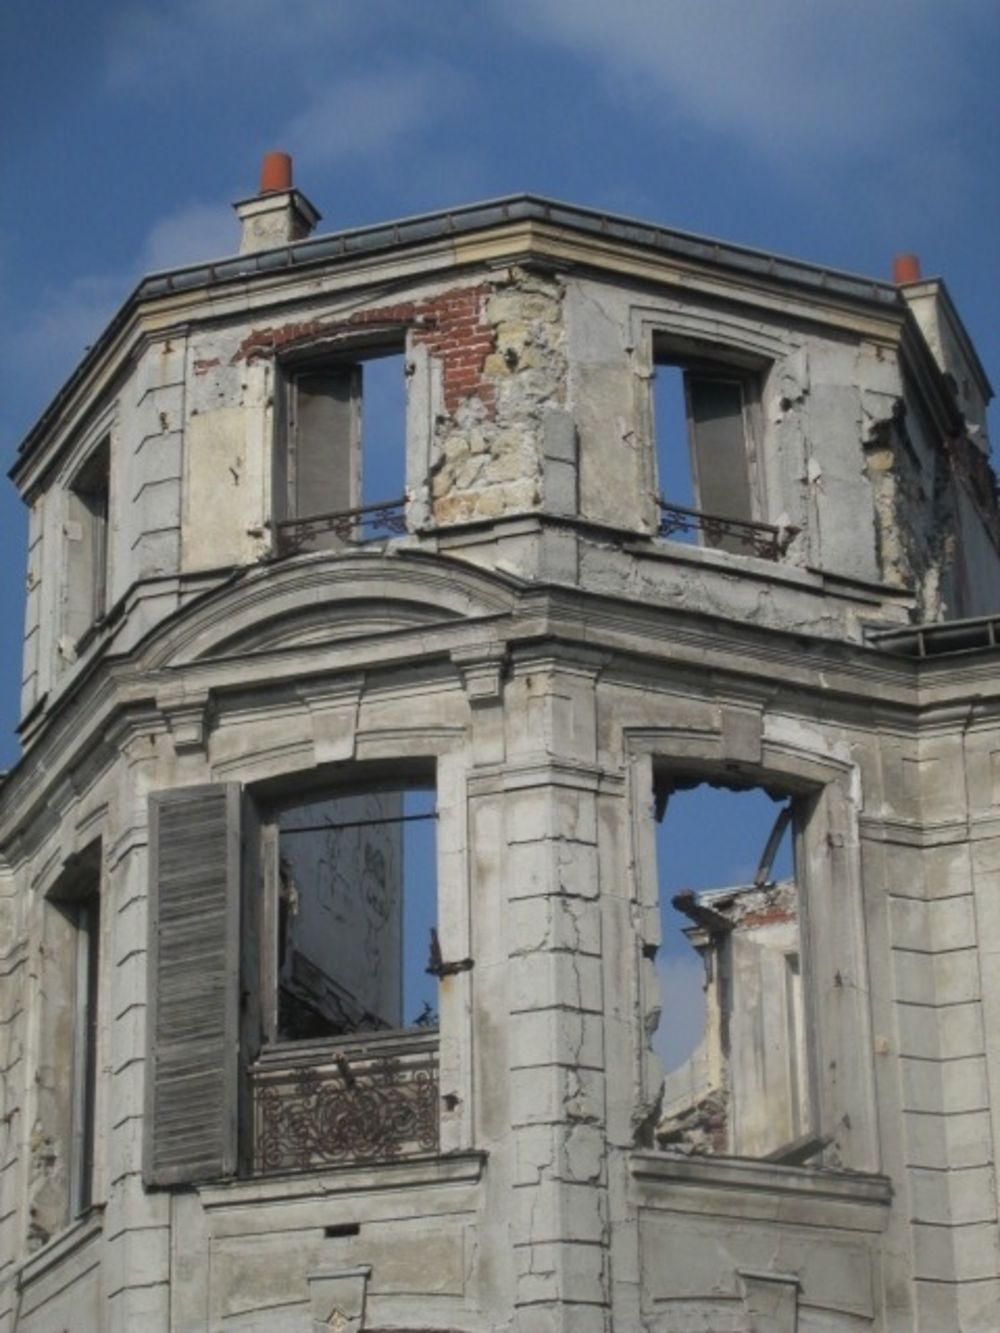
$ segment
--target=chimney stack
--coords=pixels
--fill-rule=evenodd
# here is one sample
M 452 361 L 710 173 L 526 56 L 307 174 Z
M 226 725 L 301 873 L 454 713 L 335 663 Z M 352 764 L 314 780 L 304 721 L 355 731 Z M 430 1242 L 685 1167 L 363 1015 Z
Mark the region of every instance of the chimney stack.
M 893 282 L 897 285 L 901 286 L 921 281 L 921 268 L 919 256 L 913 253 L 903 253 L 894 257 L 893 264 Z
M 256 196 L 236 203 L 234 207 L 243 224 L 240 253 L 245 254 L 279 247 L 309 237 L 321 216 L 308 199 L 293 187 L 292 158 L 288 153 L 273 151 L 265 154 L 262 163 L 259 191 Z

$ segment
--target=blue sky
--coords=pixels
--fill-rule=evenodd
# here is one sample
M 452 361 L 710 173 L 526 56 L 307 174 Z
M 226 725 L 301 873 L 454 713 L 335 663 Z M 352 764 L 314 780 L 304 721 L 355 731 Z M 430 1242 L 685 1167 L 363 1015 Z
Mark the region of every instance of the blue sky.
M 328 230 L 528 189 L 851 270 L 887 276 L 894 251 L 919 250 L 926 273 L 945 276 L 993 380 L 1000 381 L 994 307 L 1000 288 L 1000 248 L 996 240 L 1000 167 L 996 85 L 1000 53 L 1000 7 L 993 0 L 605 0 L 35 0 L 7 6 L 0 24 L 0 100 L 6 204 L 0 223 L 0 454 L 9 466 L 20 439 L 141 272 L 234 251 L 238 233 L 229 203 L 255 191 L 261 152 L 278 147 L 295 153 L 297 182 L 319 207 Z M 6 484 L 1 497 L 0 768 L 14 759 L 24 532 L 19 502 Z

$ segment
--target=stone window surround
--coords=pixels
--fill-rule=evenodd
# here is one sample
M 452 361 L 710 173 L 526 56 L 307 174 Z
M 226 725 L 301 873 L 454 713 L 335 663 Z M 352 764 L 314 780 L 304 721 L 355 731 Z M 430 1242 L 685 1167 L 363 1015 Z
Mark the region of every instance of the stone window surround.
M 56 1071 L 63 1079 L 51 1088 L 53 1101 L 46 1112 L 37 1097 L 32 1117 L 44 1132 L 65 1136 L 66 1175 L 63 1222 L 54 1229 L 40 1252 L 48 1252 L 103 1210 L 105 1185 L 101 1133 L 104 1098 L 101 1058 L 104 1041 L 107 958 L 107 914 L 101 910 L 106 893 L 106 872 L 100 836 L 65 857 L 49 862 L 43 877 L 34 885 L 41 914 L 42 961 L 48 964 L 38 980 L 42 1003 L 37 1007 L 38 1027 L 30 1039 L 35 1044 L 33 1085 L 40 1088 L 42 1062 L 51 1046 L 57 1007 L 70 1010 L 72 1058 Z M 54 942 L 47 926 L 59 920 L 59 928 Z M 88 973 L 96 961 L 97 977 Z
M 652 384 L 657 364 L 668 364 L 707 370 L 717 375 L 730 375 L 744 385 L 744 418 L 747 432 L 748 472 L 754 521 L 774 522 L 767 501 L 767 486 L 760 466 L 764 453 L 766 415 L 764 411 L 771 376 L 779 361 L 793 349 L 777 336 L 706 309 L 695 310 L 645 305 L 633 306 L 629 322 L 635 372 L 634 414 L 646 461 L 647 491 L 654 497 L 660 493 L 656 462 L 656 439 L 653 416 Z
M 725 708 L 721 735 L 650 727 L 626 731 L 636 896 L 640 908 L 635 946 L 638 1012 L 649 1016 L 660 1004 L 658 977 L 646 948 L 661 939 L 652 798 L 654 770 L 701 777 L 730 774 L 751 785 L 777 787 L 791 794 L 799 808 L 796 850 L 796 876 L 802 902 L 801 941 L 807 1030 L 810 1034 L 810 1096 L 814 1133 L 832 1135 L 842 1167 L 871 1173 L 880 1170 L 864 937 L 856 775 L 852 766 L 817 749 L 809 751 L 792 744 L 762 741 L 758 758 L 727 756 Z M 643 1037 L 645 1026 L 637 1023 L 636 1078 L 638 1109 L 654 1106 L 662 1079 L 662 1064 Z
M 59 659 L 64 670 L 81 658 L 100 636 L 111 602 L 113 550 L 113 518 L 117 497 L 113 494 L 110 479 L 116 472 L 116 432 L 118 401 L 109 402 L 68 450 L 52 481 L 46 483 L 46 501 L 57 501 L 54 505 L 48 504 L 44 528 L 58 562 L 56 570 L 47 559 L 48 568 L 41 573 L 42 593 L 41 617 L 55 627 Z M 101 447 L 108 448 L 108 507 L 104 525 L 104 585 L 103 604 L 82 633 L 73 633 L 67 622 L 67 603 L 70 561 L 73 553 L 66 534 L 67 524 L 72 521 L 72 507 L 78 481 L 91 465 Z

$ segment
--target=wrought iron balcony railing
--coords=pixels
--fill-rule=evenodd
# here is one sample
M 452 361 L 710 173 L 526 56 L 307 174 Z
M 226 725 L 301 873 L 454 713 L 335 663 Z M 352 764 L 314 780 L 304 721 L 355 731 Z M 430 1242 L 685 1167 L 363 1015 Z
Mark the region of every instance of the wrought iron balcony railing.
M 405 497 L 343 511 L 323 513 L 300 518 L 278 521 L 273 525 L 278 537 L 279 546 L 284 551 L 316 549 L 329 543 L 329 538 L 347 544 L 375 541 L 406 532 Z
M 436 1153 L 439 1148 L 438 1043 L 436 1031 L 387 1032 L 267 1047 L 250 1071 L 253 1107 L 253 1171 L 258 1174 L 320 1169 L 333 1166 L 391 1161 L 404 1157 Z
M 779 527 L 774 525 L 708 514 L 659 499 L 660 516 L 659 535 L 667 537 L 679 532 L 696 532 L 702 535 L 707 546 L 730 550 L 742 550 L 765 559 L 779 560 L 800 529 L 790 526 Z

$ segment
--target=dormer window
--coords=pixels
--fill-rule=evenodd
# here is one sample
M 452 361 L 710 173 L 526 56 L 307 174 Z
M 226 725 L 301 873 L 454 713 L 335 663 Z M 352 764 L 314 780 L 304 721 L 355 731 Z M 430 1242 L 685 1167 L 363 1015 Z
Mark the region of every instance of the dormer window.
M 70 651 L 74 651 L 88 631 L 104 617 L 107 607 L 109 494 L 110 490 L 110 442 L 106 437 L 91 453 L 76 473 L 68 489 L 65 525 L 64 633 Z
M 769 554 L 763 549 L 772 531 L 763 524 L 756 477 L 758 424 L 759 376 L 752 367 L 690 355 L 672 346 L 654 344 L 653 406 L 658 494 L 663 512 L 663 533 L 679 540 L 697 541 L 704 546 L 746 554 Z
M 403 349 L 399 341 L 289 365 L 284 381 L 275 458 L 275 497 L 281 546 L 287 550 L 329 550 L 379 534 L 377 528 L 401 531 L 401 508 L 405 491 L 405 378 Z

